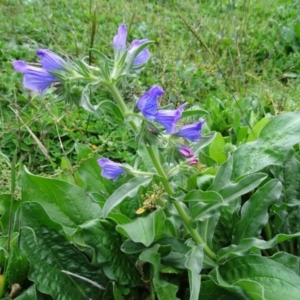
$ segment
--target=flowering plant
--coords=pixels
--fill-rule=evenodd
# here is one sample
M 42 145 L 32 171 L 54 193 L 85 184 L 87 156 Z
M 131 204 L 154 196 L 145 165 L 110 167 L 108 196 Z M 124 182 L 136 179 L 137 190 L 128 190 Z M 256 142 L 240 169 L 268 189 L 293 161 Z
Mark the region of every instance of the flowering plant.
M 134 40 L 127 48 L 127 27 L 122 24 L 113 40 L 113 60 L 94 48 L 97 64 L 91 67 L 83 60 L 64 59 L 49 50 L 37 50 L 43 68 L 32 67 L 23 61 L 12 62 L 16 71 L 22 73 L 24 87 L 44 95 L 51 86 L 60 99 L 68 103 L 80 105 L 90 113 L 95 113 L 102 103 L 92 104 L 89 97 L 95 89 L 104 88 L 111 93 L 110 107 L 117 118 L 122 120 L 138 141 L 137 156 L 133 167 L 101 155 L 83 145 L 77 144 L 76 149 L 80 161 L 74 175 L 66 181 L 32 175 L 25 168 L 20 177 L 22 184 L 22 201 L 10 206 L 15 213 L 11 224 L 21 224 L 20 229 L 7 229 L 9 249 L 4 250 L 7 266 L 4 288 L 15 282 L 22 284 L 29 264 L 28 277 L 33 283 L 23 296 L 49 294 L 55 299 L 219 299 L 275 299 L 288 294 L 290 299 L 298 299 L 300 285 L 299 272 L 290 262 L 299 262 L 293 254 L 299 245 L 290 247 L 291 253 L 281 251 L 287 241 L 300 236 L 299 232 L 288 229 L 294 226 L 283 213 L 284 207 L 293 207 L 299 205 L 293 189 L 296 184 L 295 178 L 286 177 L 282 180 L 287 169 L 293 170 L 300 165 L 293 146 L 300 141 L 300 135 L 295 125 L 300 125 L 299 113 L 279 116 L 268 123 L 254 142 L 244 144 L 220 163 L 208 156 L 214 151 L 221 155 L 213 146 L 219 134 L 212 132 L 203 136 L 202 131 L 206 121 L 199 117 L 194 123 L 187 122 L 189 111 L 185 102 L 174 109 L 160 109 L 160 99 L 165 93 L 162 87 L 154 85 L 135 101 L 125 101 L 121 89 L 128 88 L 150 58 L 148 47 L 152 42 L 146 39 Z M 18 257 L 21 276 L 10 278 L 11 266 Z M 6 213 L 10 198 L 3 196 L 3 205 Z M 54 284 L 44 284 L 50 277 Z M 280 282 L 280 292 L 275 286 Z

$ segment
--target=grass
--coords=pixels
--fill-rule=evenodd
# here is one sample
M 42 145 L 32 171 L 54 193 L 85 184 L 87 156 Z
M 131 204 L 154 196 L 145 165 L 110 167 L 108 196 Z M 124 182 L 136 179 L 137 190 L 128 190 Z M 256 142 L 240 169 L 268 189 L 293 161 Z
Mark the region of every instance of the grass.
M 259 107 L 258 119 L 269 113 L 277 114 L 283 111 L 297 110 L 300 106 L 299 96 L 300 40 L 300 23 L 298 0 L 266 0 L 222 1 L 216 0 L 162 1 L 113 0 L 107 1 L 85 0 L 3 0 L 0 5 L 0 77 L 0 151 L 11 159 L 15 150 L 18 150 L 19 168 L 23 163 L 34 173 L 56 172 L 60 168 L 61 158 L 66 155 L 71 162 L 75 161 L 74 142 L 80 142 L 101 149 L 101 154 L 123 161 L 131 162 L 135 140 L 130 136 L 124 136 L 121 124 L 110 123 L 110 116 L 101 113 L 97 116 L 90 116 L 80 108 L 72 110 L 61 103 L 56 103 L 50 93 L 43 98 L 37 95 L 33 95 L 22 87 L 21 75 L 14 71 L 11 64 L 13 60 L 20 59 L 37 64 L 36 48 L 47 48 L 65 56 L 82 58 L 89 55 L 89 47 L 98 48 L 109 56 L 112 52 L 111 42 L 120 23 L 125 22 L 130 28 L 128 40 L 147 37 L 155 41 L 155 45 L 151 47 L 152 59 L 132 86 L 132 91 L 125 92 L 128 101 L 132 101 L 134 95 L 138 97 L 153 84 L 160 84 L 167 91 L 162 101 L 176 105 L 186 101 L 209 111 L 212 101 L 217 101 L 230 117 L 235 102 L 244 103 L 243 109 L 251 111 L 255 107 Z M 188 21 L 207 46 L 209 52 L 183 22 L 180 14 Z M 48 159 L 37 145 L 33 134 L 48 151 Z M 227 124 L 224 128 L 214 125 L 213 129 L 228 135 Z M 106 93 L 100 90 L 97 96 L 100 100 L 107 97 Z M 7 171 L 2 167 L 6 183 Z M 113 131 L 108 143 L 108 135 Z

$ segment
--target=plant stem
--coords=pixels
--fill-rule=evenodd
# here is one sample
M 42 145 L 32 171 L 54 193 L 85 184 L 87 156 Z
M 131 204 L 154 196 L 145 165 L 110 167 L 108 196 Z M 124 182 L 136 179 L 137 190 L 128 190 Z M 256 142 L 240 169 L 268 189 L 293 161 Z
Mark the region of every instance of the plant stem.
M 145 146 L 148 153 L 164 187 L 166 192 L 171 196 L 176 195 L 161 164 L 156 154 L 151 146 Z M 181 219 L 185 225 L 191 236 L 196 243 L 199 244 L 205 243 L 201 237 L 197 231 L 192 227 L 192 221 L 190 217 L 186 213 L 178 201 L 174 200 L 173 203 Z M 123 100 L 123 99 L 119 91 L 115 85 L 110 85 L 109 87 L 117 102 L 124 116 L 126 116 L 129 112 L 127 107 Z M 216 254 L 205 244 L 203 249 L 207 256 L 214 260 L 216 259 Z M 135 122 L 132 119 L 129 123 L 134 131 L 137 132 L 138 128 Z

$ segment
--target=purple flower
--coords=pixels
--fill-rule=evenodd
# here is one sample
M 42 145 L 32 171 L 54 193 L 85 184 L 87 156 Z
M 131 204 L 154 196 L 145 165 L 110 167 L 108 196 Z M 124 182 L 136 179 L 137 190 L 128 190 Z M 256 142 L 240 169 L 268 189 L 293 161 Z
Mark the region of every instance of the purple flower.
M 47 71 L 52 71 L 62 69 L 65 63 L 63 59 L 51 51 L 46 49 L 40 49 L 35 53 L 41 57 L 41 63 L 43 68 L 39 68 L 30 66 L 25 62 L 21 60 L 14 61 L 13 64 L 14 69 L 18 72 L 24 74 L 23 85 L 27 88 L 39 92 L 42 96 L 46 89 L 53 83 L 58 81 L 58 79 Z
M 146 64 L 150 58 L 151 56 L 150 51 L 149 53 L 148 49 L 144 48 L 135 58 L 133 62 L 133 65 L 139 65 Z M 149 40 L 147 39 L 144 39 L 140 40 L 135 40 L 131 43 L 128 54 L 131 55 L 134 53 L 137 48 Z
M 186 158 L 190 158 L 194 156 L 194 152 L 188 147 L 186 145 L 180 144 L 177 148 L 178 152 L 184 157 Z
M 151 121 L 154 120 L 157 114 L 158 106 L 158 99 L 161 95 L 165 94 L 164 93 L 163 89 L 156 85 L 154 85 L 139 99 L 136 105 L 136 107 L 147 119 Z
M 175 110 L 159 110 L 154 120 L 159 123 L 163 126 L 165 127 L 167 135 L 173 132 L 174 132 L 176 124 L 179 120 L 180 119 L 184 108 L 187 104 L 188 103 L 185 103 L 183 104 Z
M 48 71 L 50 71 L 62 69 L 65 63 L 65 62 L 61 57 L 49 50 L 45 49 L 38 49 L 35 53 L 41 57 L 41 64 L 44 69 Z
M 98 160 L 98 165 L 103 168 L 102 169 L 101 175 L 106 178 L 109 179 L 113 179 L 113 181 L 116 181 L 121 174 L 125 172 L 121 166 L 123 165 L 116 163 L 106 158 L 103 158 Z
M 46 89 L 53 83 L 57 81 L 56 77 L 55 77 L 46 71 L 45 69 L 41 68 L 34 67 L 27 65 L 27 63 L 21 60 L 18 60 L 13 62 L 13 66 L 16 71 L 20 73 L 24 74 L 23 81 L 23 85 L 27 88 L 38 92 L 42 95 L 43 95 Z
M 127 30 L 126 26 L 125 24 L 121 24 L 118 29 L 118 34 L 114 37 L 113 42 L 113 46 L 115 50 L 116 51 L 120 51 L 121 53 L 125 52 L 126 48 Z
M 205 122 L 206 121 L 201 121 L 203 122 L 200 122 L 184 126 L 177 132 L 175 134 L 178 136 L 188 139 L 192 141 L 198 141 L 201 137 L 201 131 L 202 127 Z
M 199 161 L 198 158 L 194 157 L 192 158 L 189 160 L 188 159 L 187 165 L 191 166 L 196 165 L 200 162 Z

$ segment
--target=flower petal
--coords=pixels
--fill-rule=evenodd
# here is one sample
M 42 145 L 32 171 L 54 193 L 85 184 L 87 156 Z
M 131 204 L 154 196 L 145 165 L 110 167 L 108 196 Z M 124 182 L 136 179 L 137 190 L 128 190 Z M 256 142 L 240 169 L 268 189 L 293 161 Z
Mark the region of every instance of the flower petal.
M 133 65 L 142 65 L 146 63 L 150 59 L 151 55 L 148 49 L 144 48 L 135 58 L 133 62 Z M 147 39 L 143 39 L 141 40 L 135 40 L 131 43 L 130 48 L 128 54 L 131 55 L 132 55 L 137 48 L 149 40 Z
M 147 119 L 151 121 L 154 120 L 157 114 L 158 106 L 158 99 L 162 94 L 163 96 L 164 92 L 162 88 L 156 85 L 154 85 L 139 99 L 136 105 L 136 107 Z
M 52 75 L 48 73 L 45 69 L 29 66 L 26 62 L 19 60 L 20 61 L 15 61 L 13 62 L 13 66 L 17 72 L 23 73 L 24 74 L 23 83 L 24 87 L 25 87 L 34 91 L 38 91 L 41 95 L 43 95 L 45 91 L 52 83 L 57 81 L 57 79 Z
M 201 131 L 202 127 L 205 122 L 206 121 L 201 121 L 203 122 L 200 122 L 184 126 L 176 133 L 174 133 L 178 136 L 188 139 L 192 141 L 198 141 L 201 137 Z
M 182 115 L 183 110 L 187 103 L 185 103 L 175 110 L 159 110 L 155 118 L 155 121 L 159 123 L 163 126 L 165 127 L 167 135 L 173 132 L 174 132 L 176 124 L 180 119 Z
M 127 30 L 127 29 L 125 24 L 121 24 L 118 29 L 118 34 L 114 37 L 113 42 L 113 46 L 115 50 L 115 51 L 119 51 L 124 52 L 126 49 Z
M 38 49 L 35 53 L 41 57 L 41 63 L 42 67 L 48 71 L 57 70 L 61 69 L 65 63 L 65 62 L 61 57 L 49 50 L 45 49 Z
M 109 179 L 113 179 L 115 182 L 121 174 L 126 172 L 121 167 L 122 165 L 118 163 L 116 163 L 106 158 L 101 158 L 103 159 L 99 159 L 98 162 L 99 166 L 103 168 L 102 169 L 101 175 L 106 178 Z

